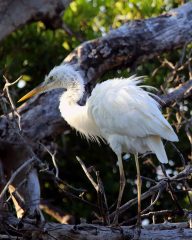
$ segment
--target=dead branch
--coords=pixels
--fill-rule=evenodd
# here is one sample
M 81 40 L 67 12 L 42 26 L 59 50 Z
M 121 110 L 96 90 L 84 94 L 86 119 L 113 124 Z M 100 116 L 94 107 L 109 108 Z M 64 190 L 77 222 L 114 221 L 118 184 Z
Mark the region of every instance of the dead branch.
M 189 97 L 190 96 L 192 96 L 192 80 L 189 80 L 183 84 L 179 84 L 181 85 L 179 86 L 172 92 L 165 95 L 162 95 L 161 98 L 162 101 L 161 104 L 164 108 L 164 106 L 169 106 L 176 101 L 180 101 L 181 99 L 185 99 Z
M 99 188 L 97 183 L 96 183 L 91 175 L 87 169 L 85 165 L 82 160 L 78 157 L 76 156 L 77 161 L 79 162 L 84 172 L 91 183 L 96 191 L 97 193 L 99 190 Z
M 55 29 L 56 28 L 62 27 L 62 21 L 60 17 L 60 13 L 68 7 L 70 0 L 61 0 L 51 1 L 53 0 L 46 1 L 40 0 L 36 1 L 32 0 L 24 1 L 18 0 L 14 1 L 6 0 L 0 0 L 0 5 L 1 9 L 0 14 L 0 33 L 1 31 L 0 41 L 4 39 L 7 36 L 18 28 L 30 22 L 42 20 L 47 26 Z
M 77 161 L 79 162 L 85 174 L 89 180 L 90 182 L 93 186 L 97 193 L 97 197 L 99 210 L 103 219 L 99 221 L 109 224 L 108 225 L 110 224 L 109 213 L 109 212 L 106 195 L 104 189 L 104 187 L 99 175 L 99 172 L 97 171 L 92 167 L 95 173 L 97 178 L 97 182 L 96 183 L 89 171 L 86 167 L 82 160 L 78 157 L 76 156 Z
M 133 239 L 135 232 L 134 228 L 125 226 L 119 227 L 118 228 L 112 227 L 108 227 L 90 224 L 70 225 L 59 224 L 53 223 L 48 223 L 40 227 L 38 227 L 27 224 L 23 224 L 23 226 L 20 230 L 10 225 L 9 226 L 10 230 L 16 229 L 14 235 L 18 234 L 19 238 L 20 239 L 24 240 L 27 235 L 28 239 L 31 235 L 37 239 L 47 240 L 58 239 L 62 240 L 66 239 L 87 240 L 97 240 L 101 239 L 104 240 L 108 240 L 108 239 L 112 240 Z M 166 222 L 162 224 L 154 224 L 141 228 L 140 240 L 148 240 L 150 235 L 151 240 L 161 239 L 162 240 L 170 239 L 183 240 L 187 240 L 191 239 L 192 235 L 192 230 L 188 228 L 188 223 L 184 222 L 180 223 L 172 223 Z M 4 222 L 8 222 L 5 219 Z
M 190 176 L 192 172 L 192 166 L 188 165 L 187 164 L 186 168 L 175 176 L 170 178 L 165 178 L 161 180 L 156 185 L 151 187 L 148 191 L 144 192 L 141 196 L 141 199 L 142 201 L 156 193 L 160 191 L 162 191 L 161 192 L 167 188 L 169 182 L 173 182 L 178 180 L 182 180 L 182 178 L 186 178 L 190 177 Z M 133 198 L 135 199 L 132 199 L 123 205 L 119 208 L 119 215 L 120 215 L 126 211 L 134 205 L 137 204 L 137 198 Z M 114 212 L 110 214 L 110 218 L 113 219 L 115 215 L 115 212 Z
M 55 206 L 52 204 L 45 201 L 40 204 L 40 208 L 41 210 L 55 219 L 60 223 L 65 224 L 74 224 L 75 222 L 75 220 L 73 216 L 65 212 L 61 209 L 60 208 Z

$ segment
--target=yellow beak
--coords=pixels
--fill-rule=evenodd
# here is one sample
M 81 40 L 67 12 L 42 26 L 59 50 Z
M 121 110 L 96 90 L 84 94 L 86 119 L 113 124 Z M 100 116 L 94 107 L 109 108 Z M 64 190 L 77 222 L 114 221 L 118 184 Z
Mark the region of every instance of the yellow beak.
M 20 99 L 19 100 L 18 102 L 21 102 L 32 97 L 33 96 L 37 94 L 47 90 L 47 87 L 45 86 L 40 86 L 35 88 L 25 95 Z

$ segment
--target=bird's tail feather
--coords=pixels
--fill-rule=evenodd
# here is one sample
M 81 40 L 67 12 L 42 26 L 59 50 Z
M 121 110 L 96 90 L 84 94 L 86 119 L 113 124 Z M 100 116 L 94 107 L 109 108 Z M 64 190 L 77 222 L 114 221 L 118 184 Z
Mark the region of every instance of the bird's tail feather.
M 167 154 L 166 154 L 164 146 L 160 137 L 158 136 L 150 136 L 147 140 L 147 144 L 151 151 L 156 154 L 156 155 L 158 159 L 161 163 L 168 163 L 168 161 Z

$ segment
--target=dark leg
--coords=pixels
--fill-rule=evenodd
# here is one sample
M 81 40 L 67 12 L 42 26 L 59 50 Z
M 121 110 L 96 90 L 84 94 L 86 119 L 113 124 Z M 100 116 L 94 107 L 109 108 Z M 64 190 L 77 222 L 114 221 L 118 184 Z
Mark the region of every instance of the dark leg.
M 137 183 L 138 199 L 138 214 L 137 225 L 140 226 L 141 226 L 141 184 L 142 184 L 141 180 L 140 169 L 139 165 L 138 154 L 135 154 L 135 160 L 137 172 Z
M 119 193 L 117 203 L 116 214 L 114 218 L 113 224 L 117 225 L 118 223 L 119 210 L 121 203 L 122 198 L 125 186 L 126 181 L 124 171 L 122 159 L 121 155 L 116 156 L 118 157 L 119 172 L 120 174 L 120 180 Z

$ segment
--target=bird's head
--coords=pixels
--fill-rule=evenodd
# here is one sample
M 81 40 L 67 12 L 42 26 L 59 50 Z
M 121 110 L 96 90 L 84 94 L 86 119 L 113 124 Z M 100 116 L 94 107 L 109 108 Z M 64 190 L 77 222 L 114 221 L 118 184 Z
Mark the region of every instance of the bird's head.
M 39 86 L 35 88 L 21 98 L 18 102 L 21 102 L 32 97 L 33 96 L 53 89 L 60 88 L 67 88 L 67 87 L 71 81 L 71 84 L 74 77 L 74 70 L 72 67 L 65 65 L 61 65 L 52 69 L 50 72 L 45 78 L 44 82 Z

